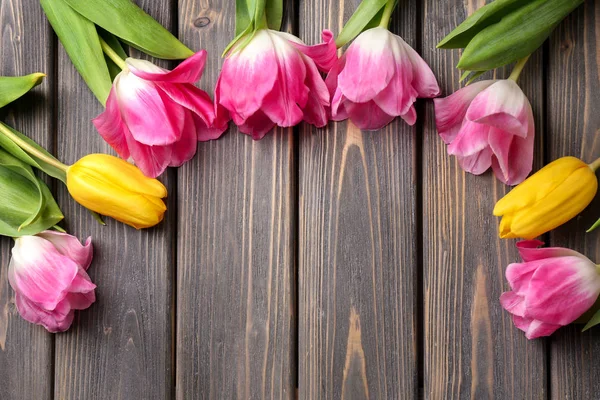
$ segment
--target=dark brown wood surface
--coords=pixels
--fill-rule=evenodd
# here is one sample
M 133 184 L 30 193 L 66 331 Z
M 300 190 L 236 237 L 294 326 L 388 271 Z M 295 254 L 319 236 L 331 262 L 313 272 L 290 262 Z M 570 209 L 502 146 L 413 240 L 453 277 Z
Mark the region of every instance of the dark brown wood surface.
M 199 144 L 197 156 L 184 166 L 162 176 L 169 190 L 167 219 L 156 228 L 140 232 L 109 219 L 103 227 L 70 198 L 62 184 L 52 184 L 66 218 L 65 228 L 82 238 L 93 236 L 96 257 L 88 273 L 98 285 L 98 300 L 89 310 L 77 313 L 72 329 L 53 336 L 19 318 L 6 276 L 12 240 L 0 239 L 0 400 L 65 399 L 359 399 L 600 399 L 600 327 L 582 334 L 579 327 L 566 327 L 549 339 L 527 341 L 497 300 L 508 285 L 504 277 L 505 266 L 519 260 L 514 242 L 497 239 L 498 219 L 491 214 L 495 202 L 509 190 L 489 172 L 478 177 L 463 173 L 436 132 L 432 100 L 417 101 L 418 123 L 412 128 L 399 119 L 379 132 L 362 132 L 346 121 L 318 129 L 308 125 L 274 131 L 258 142 L 231 127 L 220 140 Z M 43 71 L 49 75 L 41 86 L 0 113 L 0 118 L 38 141 L 69 163 L 90 152 L 111 152 L 89 121 L 103 110 L 79 76 L 45 20 L 37 0 L 0 0 L 0 76 Z M 520 83 L 532 105 L 536 119 L 536 169 L 559 156 L 573 155 L 589 161 L 600 156 L 600 60 L 598 53 L 600 6 L 589 0 L 562 23 L 525 67 Z M 390 29 L 419 51 L 437 76 L 444 96 L 460 88 L 457 51 L 435 49 L 436 42 L 487 0 L 400 0 Z M 135 0 L 143 8 L 194 50 L 206 49 L 210 53 L 200 87 L 212 94 L 222 64 L 221 51 L 234 36 L 235 2 L 226 0 Z M 284 26 L 309 44 L 318 43 L 324 27 L 337 34 L 360 1 L 286 0 Z M 544 238 L 551 244 L 573 248 L 600 262 L 600 232 L 582 233 L 598 218 L 599 198 L 581 215 Z M 506 78 L 511 71 L 507 67 L 486 78 Z M 158 61 L 165 68 L 176 64 Z

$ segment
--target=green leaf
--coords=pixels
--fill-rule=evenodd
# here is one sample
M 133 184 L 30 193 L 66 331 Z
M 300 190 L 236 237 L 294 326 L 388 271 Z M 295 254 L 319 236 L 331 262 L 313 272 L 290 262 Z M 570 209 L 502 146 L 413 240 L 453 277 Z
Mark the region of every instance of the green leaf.
M 470 42 L 473 37 L 483 29 L 498 22 L 508 14 L 531 2 L 531 0 L 496 0 L 476 10 L 471 16 L 466 19 L 448 35 L 438 43 L 437 48 L 451 49 L 454 48 L 464 48 Z
M 246 0 L 236 0 L 236 23 L 235 27 L 236 29 L 235 33 L 237 37 L 239 35 L 243 32 L 252 24 L 252 20 L 248 4 Z
M 365 29 L 365 28 L 382 9 L 386 5 L 387 1 L 385 0 L 363 0 L 346 24 L 336 39 L 336 44 L 338 48 L 343 46 L 352 40 Z
M 534 52 L 546 39 L 558 24 L 574 9 L 581 4 L 584 0 L 535 0 L 504 17 L 501 21 L 485 28 L 476 35 L 466 47 L 457 66 L 460 70 L 483 71 L 500 67 L 524 58 Z
M 586 232 L 586 233 L 590 233 L 591 232 L 600 226 L 600 217 L 594 224 L 594 225 L 591 226 Z
M 36 73 L 25 76 L 13 77 L 0 77 L 0 108 L 10 103 L 19 98 L 36 86 L 40 84 L 46 75 L 42 73 Z
M 270 29 L 279 31 L 281 28 L 283 13 L 283 0 L 266 0 L 265 10 L 267 19 L 268 28 Z
M 44 182 L 35 176 L 30 166 L 0 148 L 0 235 L 15 237 L 36 234 L 53 226 L 63 219 L 62 213 Z
M 184 59 L 190 57 L 194 53 L 154 19 L 129 0 L 63 0 L 80 14 L 102 28 L 118 37 L 126 43 L 154 57 L 166 59 Z
M 31 155 L 22 149 L 9 138 L 0 131 L 0 147 L 1 147 L 19 160 L 31 166 L 41 170 L 47 174 L 66 183 L 66 173 L 62 170 L 43 161 L 34 156 Z M 35 142 L 19 132 L 8 126 L 0 122 L 0 125 L 5 129 L 9 129 L 14 134 L 49 157 L 57 161 L 59 161 Z
M 600 324 L 600 310 L 598 310 L 594 315 L 588 322 L 584 327 L 582 331 L 585 331 L 599 324 Z
M 112 82 L 100 43 L 97 30 L 93 23 L 76 12 L 63 0 L 40 0 L 43 9 L 54 30 L 74 65 L 98 100 L 105 105 L 112 85 Z

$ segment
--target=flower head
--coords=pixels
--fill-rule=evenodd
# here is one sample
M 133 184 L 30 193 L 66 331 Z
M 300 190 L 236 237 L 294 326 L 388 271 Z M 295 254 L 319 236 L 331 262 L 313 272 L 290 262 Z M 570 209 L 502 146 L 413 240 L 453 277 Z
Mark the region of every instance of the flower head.
M 157 180 L 144 176 L 139 169 L 125 161 L 113 156 L 102 154 L 92 154 L 84 157 L 68 168 L 67 173 L 67 186 L 70 193 L 77 202 L 91 210 L 110 217 L 139 229 L 153 226 L 162 221 L 166 208 L 163 198 L 167 196 L 167 191 L 164 185 Z
M 390 122 L 399 115 L 411 126 L 416 122 L 416 112 L 413 104 L 418 97 L 432 98 L 438 95 L 440 91 L 435 77 L 427 64 L 403 39 L 382 27 L 377 27 L 365 31 L 358 36 L 328 74 L 326 81 L 332 98 L 331 113 L 333 120 L 339 121 L 348 118 L 362 130 L 378 130 Z
M 474 83 L 445 98 L 434 100 L 438 133 L 448 145 L 448 154 L 456 156 L 461 166 L 466 171 L 479 176 L 491 167 L 497 178 L 508 185 L 514 185 L 523 181 L 531 171 L 533 162 L 534 132 L 535 134 L 533 113 L 529 102 L 519 86 L 512 80 L 487 80 Z
M 95 300 L 95 286 L 86 272 L 92 260 L 92 252 L 91 238 L 82 246 L 78 239 L 70 235 L 52 231 L 45 231 L 35 236 L 24 236 L 16 239 L 9 267 L 8 278 L 11 286 L 15 292 L 15 299 L 18 312 L 27 321 L 44 326 L 49 332 L 59 332 L 67 330 L 71 326 L 74 316 L 74 310 L 82 310 L 88 308 Z
M 534 174 L 512 190 L 496 203 L 493 211 L 494 215 L 503 217 L 500 223 L 499 234 L 501 238 L 517 238 L 532 239 L 561 225 L 573 218 L 587 207 L 593 199 L 599 184 L 592 168 L 582 161 L 574 157 L 563 157 L 549 164 Z
M 116 77 L 106 105 L 106 110 L 93 121 L 100 134 L 117 152 L 124 159 L 132 159 L 145 175 L 152 177 L 158 176 L 169 166 L 179 166 L 192 158 L 196 152 L 198 140 L 204 141 L 218 138 L 227 127 L 227 121 L 223 119 L 216 120 L 213 102 L 205 92 L 197 88 L 194 83 L 200 79 L 203 71 L 207 53 L 203 50 L 190 57 L 172 71 L 165 70 L 145 60 L 130 58 L 125 60 L 127 67 Z
M 512 314 L 514 325 L 525 332 L 528 339 L 549 335 L 562 326 L 572 323 L 592 306 L 600 294 L 600 272 L 595 264 L 580 253 L 564 248 L 536 248 L 544 243 L 537 241 L 524 241 L 516 244 L 524 262 L 511 264 L 507 267 L 506 276 L 512 290 L 502 294 L 500 300 L 502 307 Z
M 288 127 L 294 126 L 303 120 L 318 127 L 325 126 L 328 120 L 326 109 L 329 105 L 329 95 L 325 84 L 317 68 L 327 71 L 336 59 L 336 49 L 332 33 L 328 31 L 323 32 L 324 43 L 314 46 L 307 46 L 296 37 L 286 33 L 265 29 L 260 29 L 252 33 L 251 37 L 241 38 L 226 58 L 215 89 L 215 100 L 218 104 L 218 115 L 229 113 L 241 132 L 251 135 L 255 139 L 260 139 L 275 126 Z

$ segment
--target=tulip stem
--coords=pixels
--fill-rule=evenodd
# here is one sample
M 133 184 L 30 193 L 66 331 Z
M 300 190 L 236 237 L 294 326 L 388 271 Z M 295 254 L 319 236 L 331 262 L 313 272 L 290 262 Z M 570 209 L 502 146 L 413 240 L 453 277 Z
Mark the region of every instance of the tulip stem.
M 520 75 L 531 54 L 518 61 L 514 67 L 508 79 L 512 80 L 515 82 L 517 82 Z
M 14 143 L 23 150 L 31 155 L 48 164 L 62 171 L 66 172 L 69 167 L 56 159 L 46 154 L 35 147 L 12 132 L 7 126 L 0 122 L 0 132 L 10 139 Z
M 396 4 L 396 0 L 388 0 L 385 6 L 379 26 L 387 29 L 389 25 L 390 19 Z
M 589 166 L 594 172 L 600 168 L 600 158 L 598 158 L 590 164 L 589 165 Z
M 103 51 L 117 66 L 123 70 L 127 68 L 126 62 L 112 49 L 108 43 L 101 38 L 99 38 L 101 47 Z

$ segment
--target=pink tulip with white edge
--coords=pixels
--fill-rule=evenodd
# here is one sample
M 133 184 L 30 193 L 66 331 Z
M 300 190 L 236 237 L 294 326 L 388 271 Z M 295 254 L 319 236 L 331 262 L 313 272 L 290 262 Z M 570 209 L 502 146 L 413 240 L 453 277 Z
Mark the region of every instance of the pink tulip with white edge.
M 437 129 L 440 136 L 448 146 L 448 154 L 456 156 L 461 167 L 467 172 L 477 175 L 484 173 L 491 167 L 499 180 L 508 185 L 520 184 L 532 170 L 535 129 L 532 108 L 527 98 L 515 81 L 509 80 L 487 80 L 476 82 L 461 89 L 445 98 L 434 99 Z
M 593 306 L 600 294 L 600 267 L 578 252 L 563 248 L 536 248 L 544 244 L 539 241 L 524 241 L 516 243 L 524 262 L 510 264 L 506 271 L 506 277 L 512 290 L 501 295 L 500 300 L 502 307 L 512 314 L 513 321 L 516 327 L 525 332 L 527 338 L 532 339 L 550 335 L 558 329 L 573 322 Z
M 208 94 L 194 85 L 202 76 L 207 55 L 206 51 L 202 50 L 186 60 L 170 72 L 147 61 L 131 58 L 125 60 L 126 67 L 116 77 L 106 105 L 106 110 L 93 121 L 100 134 L 115 150 L 123 159 L 131 159 L 147 177 L 157 177 L 168 167 L 179 167 L 195 155 L 198 141 L 205 141 L 219 138 L 227 127 L 227 119 L 216 119 L 214 105 Z
M 348 118 L 359 128 L 365 130 L 379 130 L 399 116 L 410 125 L 414 125 L 417 118 L 414 103 L 417 98 L 432 98 L 441 93 L 436 78 L 426 62 L 401 38 L 383 27 L 376 27 L 359 34 L 327 76 L 326 81 L 331 97 L 331 118 L 337 122 Z
M 32 323 L 42 325 L 50 332 L 60 332 L 68 330 L 74 320 L 74 310 L 85 310 L 95 301 L 95 286 L 86 272 L 92 260 L 93 252 L 90 237 L 83 246 L 77 238 L 67 234 L 53 231 L 45 231 L 34 236 L 25 236 L 16 238 L 8 271 L 8 280 L 15 293 L 15 299 L 17 310 L 24 319 Z
M 290 34 L 268 29 L 258 29 L 248 41 L 243 38 L 232 48 L 224 62 L 215 90 L 215 100 L 218 106 L 217 115 L 229 114 L 242 133 L 250 135 L 256 140 L 260 139 L 275 126 L 292 127 L 303 121 L 319 127 L 325 126 L 328 121 L 329 94 L 319 71 L 327 72 L 337 59 L 336 48 L 332 32 L 325 30 L 322 35 L 323 43 L 313 46 L 307 46 L 298 38 Z

